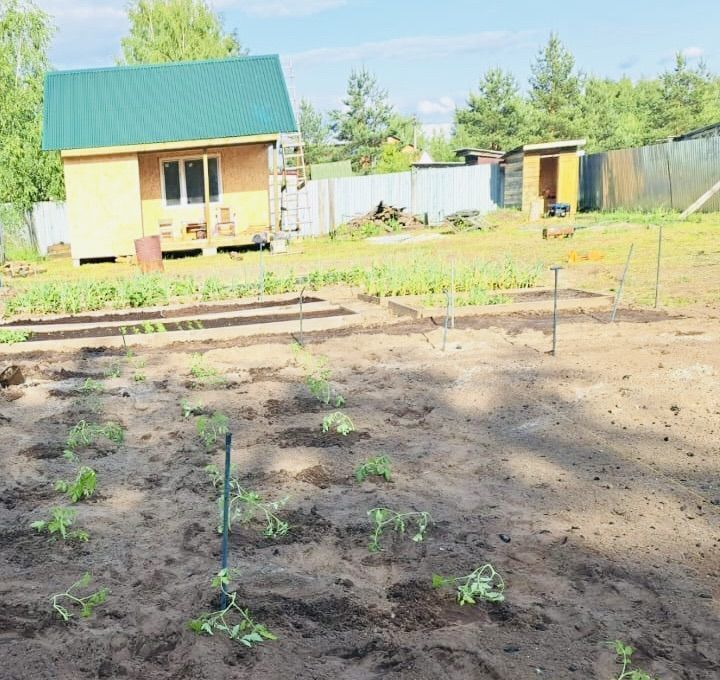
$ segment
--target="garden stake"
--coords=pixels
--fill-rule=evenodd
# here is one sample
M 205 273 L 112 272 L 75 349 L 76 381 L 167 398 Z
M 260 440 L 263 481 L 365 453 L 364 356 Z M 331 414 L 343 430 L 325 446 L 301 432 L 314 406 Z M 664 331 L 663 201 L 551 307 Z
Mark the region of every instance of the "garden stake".
M 657 255 L 656 282 L 655 287 L 655 299 L 654 306 L 657 310 L 659 302 L 659 287 L 660 273 L 661 255 L 662 237 L 663 229 L 662 222 L 659 226 L 658 248 Z
M 300 313 L 299 315 L 300 329 L 299 338 L 300 336 L 299 344 L 304 347 L 303 324 L 303 303 L 304 293 L 305 287 L 303 287 L 300 292 L 299 301 Z
M 221 557 L 221 569 L 226 570 L 228 562 L 228 531 L 230 486 L 231 464 L 230 459 L 232 434 L 228 431 L 225 436 L 225 461 L 224 484 L 223 507 L 223 527 Z M 227 608 L 227 596 L 223 588 L 221 596 L 221 609 Z
M 263 243 L 261 240 L 259 244 L 260 260 L 259 287 L 259 294 L 258 299 L 261 303 L 263 301 L 264 289 L 264 273 L 263 250 Z
M 555 357 L 556 351 L 557 325 L 557 306 L 558 284 L 558 274 L 562 267 L 556 265 L 549 268 L 554 272 L 554 294 L 553 317 L 553 340 L 551 354 Z
M 633 250 L 634 248 L 634 244 L 631 244 L 624 270 L 622 275 L 613 307 L 611 315 L 610 323 L 614 322 L 616 315 L 617 310 L 623 290 L 624 284 Z M 657 305 L 657 287 L 656 289 L 656 307 Z
M 448 333 L 448 328 L 450 312 L 450 307 L 451 299 L 449 291 L 446 291 L 446 311 L 444 325 L 443 338 L 442 351 L 444 352 L 446 348 L 447 339 Z
M 451 319 L 450 326 L 453 330 L 455 327 L 455 260 L 453 259 L 451 263 L 451 294 L 452 298 L 451 311 Z

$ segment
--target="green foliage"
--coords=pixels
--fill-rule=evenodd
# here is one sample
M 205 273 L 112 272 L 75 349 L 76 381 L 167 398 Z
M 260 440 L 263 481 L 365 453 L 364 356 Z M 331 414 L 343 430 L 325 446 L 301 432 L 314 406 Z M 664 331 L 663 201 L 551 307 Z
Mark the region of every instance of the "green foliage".
M 345 399 L 333 389 L 329 382 L 332 372 L 328 365 L 329 359 L 324 356 L 315 356 L 295 342 L 292 348 L 298 362 L 306 373 L 305 382 L 311 394 L 319 401 L 326 405 L 333 404 L 337 409 L 345 404 Z
M 224 483 L 224 473 L 214 464 L 209 464 L 204 467 L 204 470 L 207 474 L 214 488 L 217 488 Z M 230 474 L 231 478 L 237 476 L 237 464 L 232 463 L 230 469 Z
M 102 425 L 91 423 L 81 419 L 69 432 L 65 445 L 66 453 L 75 453 L 77 449 L 91 445 L 100 435 L 117 444 L 121 444 L 124 440 L 124 431 L 121 425 L 113 422 L 109 422 Z
M 75 589 L 86 588 L 90 585 L 92 578 L 88 571 L 81 578 L 70 586 L 66 591 L 52 595 L 50 599 L 53 608 L 66 623 L 74 615 L 68 608 L 68 606 L 80 607 L 80 616 L 84 618 L 89 618 L 92 614 L 95 607 L 102 604 L 106 601 L 109 590 L 104 588 L 83 597 L 74 593 Z M 64 606 L 60 603 L 67 600 L 68 604 Z
M 462 606 L 466 604 L 475 604 L 479 600 L 485 600 L 489 602 L 498 603 L 504 601 L 505 584 L 502 578 L 496 571 L 492 565 L 488 563 L 476 569 L 468 575 L 456 578 L 447 578 L 436 574 L 432 575 L 432 588 L 440 588 L 446 586 L 454 587 L 457 591 L 457 601 Z
M 258 518 L 265 524 L 263 535 L 271 538 L 286 535 L 289 529 L 289 524 L 280 518 L 276 513 L 284 507 L 290 498 L 284 497 L 277 501 L 265 502 L 257 492 L 243 488 L 236 477 L 231 477 L 230 482 L 229 507 L 229 528 L 236 522 L 245 525 Z M 214 487 L 218 481 L 219 471 L 215 469 L 210 474 Z M 218 506 L 221 520 L 223 511 L 223 495 L 218 498 Z M 223 532 L 221 523 L 218 527 L 218 533 Z M 222 474 L 219 481 L 223 479 Z
M 456 294 L 454 301 L 455 307 L 460 307 L 503 304 L 512 302 L 512 298 L 506 295 L 497 293 L 493 293 L 482 288 L 478 288 L 462 293 Z M 430 308 L 439 307 L 444 307 L 446 304 L 446 296 L 438 294 L 426 296 L 422 301 L 423 305 Z
M 224 609 L 204 614 L 188 622 L 189 629 L 198 634 L 213 635 L 217 633 L 225 634 L 230 640 L 235 641 L 247 647 L 251 647 L 264 641 L 278 639 L 266 627 L 253 621 L 248 610 L 241 607 L 237 601 L 237 593 L 228 591 L 230 577 L 227 569 L 222 569 L 211 581 L 213 588 L 218 588 L 227 598 L 227 605 Z
M 369 476 L 378 476 L 383 477 L 386 481 L 390 481 L 391 477 L 391 466 L 389 458 L 383 454 L 369 459 L 362 464 L 356 469 L 355 474 L 357 481 L 361 483 Z
M 72 503 L 76 503 L 80 500 L 90 498 L 94 494 L 96 486 L 96 472 L 91 468 L 83 465 L 79 470 L 75 480 L 72 483 L 65 480 L 60 480 L 56 481 L 54 486 L 55 490 L 66 493 Z
M 423 541 L 428 527 L 432 520 L 430 513 L 424 511 L 400 513 L 387 508 L 374 508 L 367 513 L 374 527 L 372 531 L 368 548 L 370 552 L 377 552 L 381 551 L 380 538 L 387 528 L 403 536 L 407 531 L 412 530 L 411 540 L 418 543 Z
M 4 0 L 0 5 L 0 205 L 5 205 L 0 220 L 10 234 L 21 229 L 28 231 L 27 212 L 37 201 L 62 199 L 64 193 L 62 172 L 59 154 L 41 152 L 41 124 L 44 74 L 49 70 L 48 51 L 53 32 L 50 17 L 29 0 Z M 0 243 L 0 263 L 4 258 L 3 244 Z
M 229 431 L 229 421 L 228 417 L 220 412 L 214 412 L 211 416 L 205 415 L 199 416 L 196 420 L 196 430 L 205 448 L 209 450 L 216 446 L 219 439 L 224 438 L 225 434 Z
M 201 415 L 205 407 L 200 403 L 192 403 L 186 399 L 182 399 L 180 405 L 183 418 L 186 419 L 192 416 L 197 415 Z
M 98 381 L 91 378 L 86 378 L 82 385 L 80 389 L 81 393 L 86 395 L 97 394 L 101 393 L 103 389 L 102 383 Z
M 514 77 L 500 68 L 491 68 L 481 78 L 477 93 L 470 92 L 466 108 L 457 108 L 455 115 L 456 126 L 461 127 L 472 142 L 471 146 L 487 149 L 508 151 L 522 144 L 528 136 L 528 114 L 527 107 L 519 93 L 519 87 Z
M 322 430 L 325 434 L 333 429 L 339 434 L 346 436 L 351 432 L 355 431 L 356 429 L 350 417 L 341 412 L 337 411 L 324 416 L 322 423 Z
M 127 9 L 130 26 L 129 33 L 121 41 L 123 64 L 143 64 L 226 58 L 244 54 L 235 33 L 225 32 L 220 18 L 206 0 L 132 0 Z
M 417 157 L 416 153 L 403 150 L 400 144 L 394 143 L 386 143 L 381 145 L 380 152 L 375 169 L 375 172 L 379 174 L 386 173 L 391 173 L 406 172 L 410 170 Z
M 333 160 L 333 152 L 330 143 L 330 126 L 324 121 L 321 113 L 315 109 L 309 100 L 302 98 L 299 107 L 298 125 L 302 136 L 304 148 L 304 158 L 307 165 L 328 162 Z
M 364 68 L 352 70 L 349 77 L 346 96 L 342 102 L 344 108 L 330 112 L 331 128 L 337 139 L 347 143 L 343 151 L 351 161 L 354 171 L 366 174 L 373 168 L 379 155 L 381 145 L 388 133 L 393 110 L 388 100 L 387 91 L 379 87 L 376 77 Z
M 617 663 L 622 664 L 622 668 L 619 674 L 615 680 L 655 680 L 647 673 L 638 669 L 630 669 L 631 658 L 635 650 L 632 646 L 626 645 L 619 639 L 609 643 L 614 648 L 618 658 Z
M 30 331 L 9 329 L 7 328 L 0 328 L 0 344 L 12 344 L 24 342 L 28 340 L 32 334 Z
M 87 532 L 83 530 L 67 531 L 74 524 L 76 513 L 74 509 L 62 507 L 56 507 L 51 509 L 51 518 L 48 520 L 39 520 L 31 523 L 30 527 L 40 532 L 47 531 L 50 535 L 51 539 L 56 539 L 58 534 L 63 540 L 74 539 L 84 542 L 89 541 L 89 536 Z
M 226 381 L 216 368 L 207 365 L 204 355 L 197 353 L 191 354 L 190 365 L 190 373 L 197 382 L 208 385 L 220 385 L 225 383 Z

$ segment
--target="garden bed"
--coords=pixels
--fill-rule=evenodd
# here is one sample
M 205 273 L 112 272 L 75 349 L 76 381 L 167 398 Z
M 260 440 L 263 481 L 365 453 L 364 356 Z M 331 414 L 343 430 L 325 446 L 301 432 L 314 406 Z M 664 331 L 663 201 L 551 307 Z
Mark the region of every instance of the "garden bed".
M 520 323 L 506 334 L 482 321 L 478 330 L 455 330 L 446 355 L 426 322 L 401 322 L 403 333 L 388 329 L 324 331 L 322 344 L 309 335 L 311 353 L 328 355 L 332 383 L 358 430 L 345 437 L 319 429 L 328 407 L 311 397 L 289 344 L 266 338 L 236 349 L 229 342 L 202 357 L 224 382 L 204 382 L 188 350 L 137 346 L 131 359 L 116 351 L 14 358 L 28 379 L 0 409 L 5 447 L 0 509 L 0 586 L 4 677 L 67 680 L 103 678 L 230 680 L 238 677 L 420 680 L 493 678 L 497 680 L 613 678 L 620 673 L 607 640 L 621 639 L 637 648 L 633 663 L 655 677 L 715 680 L 720 670 L 716 613 L 720 479 L 716 452 L 718 359 L 706 349 L 720 331 L 717 320 L 656 318 L 610 326 L 585 319 L 564 327 L 558 356 L 547 357 L 547 336 Z M 202 468 L 222 461 L 221 444 L 206 450 L 199 440 L 195 417 L 182 418 L 183 399 L 228 415 L 240 483 L 271 501 L 291 497 L 278 514 L 289 523 L 288 533 L 274 538 L 263 536 L 260 522 L 235 528 L 229 542 L 239 601 L 278 638 L 248 649 L 222 635 L 200 636 L 187 629 L 188 620 L 218 605 L 209 581 L 220 562 L 216 492 Z M 122 424 L 126 436 L 120 445 L 105 441 L 78 451 L 81 462 L 97 469 L 97 496 L 77 504 L 77 525 L 89 531 L 88 543 L 51 542 L 28 527 L 62 501 L 52 484 L 75 470 L 62 456 L 68 431 L 79 419 Z M 458 606 L 451 591 L 431 588 L 432 574 L 462 575 L 490 561 L 506 579 L 506 602 Z M 369 553 L 369 509 L 380 506 L 431 512 L 434 521 L 422 543 L 386 531 L 379 553 Z M 64 623 L 51 613 L 49 595 L 65 589 L 87 570 L 110 594 L 89 618 Z M 362 462 L 383 453 L 392 460 L 391 482 L 373 476 L 358 484 L 353 473 Z M 142 360 L 144 380 L 132 378 Z

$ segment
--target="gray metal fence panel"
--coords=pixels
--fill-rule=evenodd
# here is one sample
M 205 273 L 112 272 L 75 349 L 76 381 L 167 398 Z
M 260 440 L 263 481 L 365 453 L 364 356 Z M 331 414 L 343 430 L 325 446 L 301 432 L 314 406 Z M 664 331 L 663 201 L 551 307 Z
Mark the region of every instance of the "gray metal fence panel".
M 581 208 L 591 210 L 614 210 L 619 209 L 642 210 L 668 209 L 683 210 L 720 179 L 720 138 L 712 138 L 675 142 L 607 152 L 589 155 L 581 159 Z M 720 210 L 720 196 L 716 196 L 701 209 L 706 212 Z
M 34 231 L 40 254 L 45 255 L 49 246 L 58 243 L 69 243 L 70 239 L 65 203 L 61 202 L 42 202 L 34 205 L 32 212 L 26 218 L 24 226 L 12 234 L 12 238 L 19 243 L 31 245 L 33 240 L 29 231 L 30 227 Z M 4 236 L 2 223 L 0 225 L 0 235 Z

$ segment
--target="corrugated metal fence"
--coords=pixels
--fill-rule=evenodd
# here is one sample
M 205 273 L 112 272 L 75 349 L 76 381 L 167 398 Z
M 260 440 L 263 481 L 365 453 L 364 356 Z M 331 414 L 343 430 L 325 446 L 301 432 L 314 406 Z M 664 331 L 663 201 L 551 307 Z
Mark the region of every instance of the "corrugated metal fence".
M 69 243 L 70 238 L 65 207 L 65 203 L 59 202 L 42 202 L 35 205 L 31 213 L 26 216 L 25 223 L 21 229 L 13 232 L 10 238 L 19 244 L 33 245 L 33 241 L 36 240 L 40 255 L 46 255 L 48 246 L 58 243 Z M 0 236 L 4 237 L 2 224 L 0 222 Z
M 368 212 L 381 201 L 396 207 L 405 208 L 414 214 L 427 215 L 429 223 L 436 223 L 442 220 L 446 215 L 459 210 L 478 210 L 484 213 L 494 210 L 500 205 L 502 193 L 502 177 L 497 165 L 418 169 L 412 172 L 384 174 L 310 181 L 304 190 L 307 197 L 300 205 L 308 205 L 310 221 L 304 231 L 305 236 L 316 236 L 330 233 L 333 229 L 354 217 Z
M 720 137 L 668 143 L 588 155 L 581 159 L 581 208 L 588 210 L 614 210 L 618 209 L 639 210 L 672 209 L 683 211 L 720 179 Z M 701 208 L 703 212 L 720 211 L 720 193 Z

